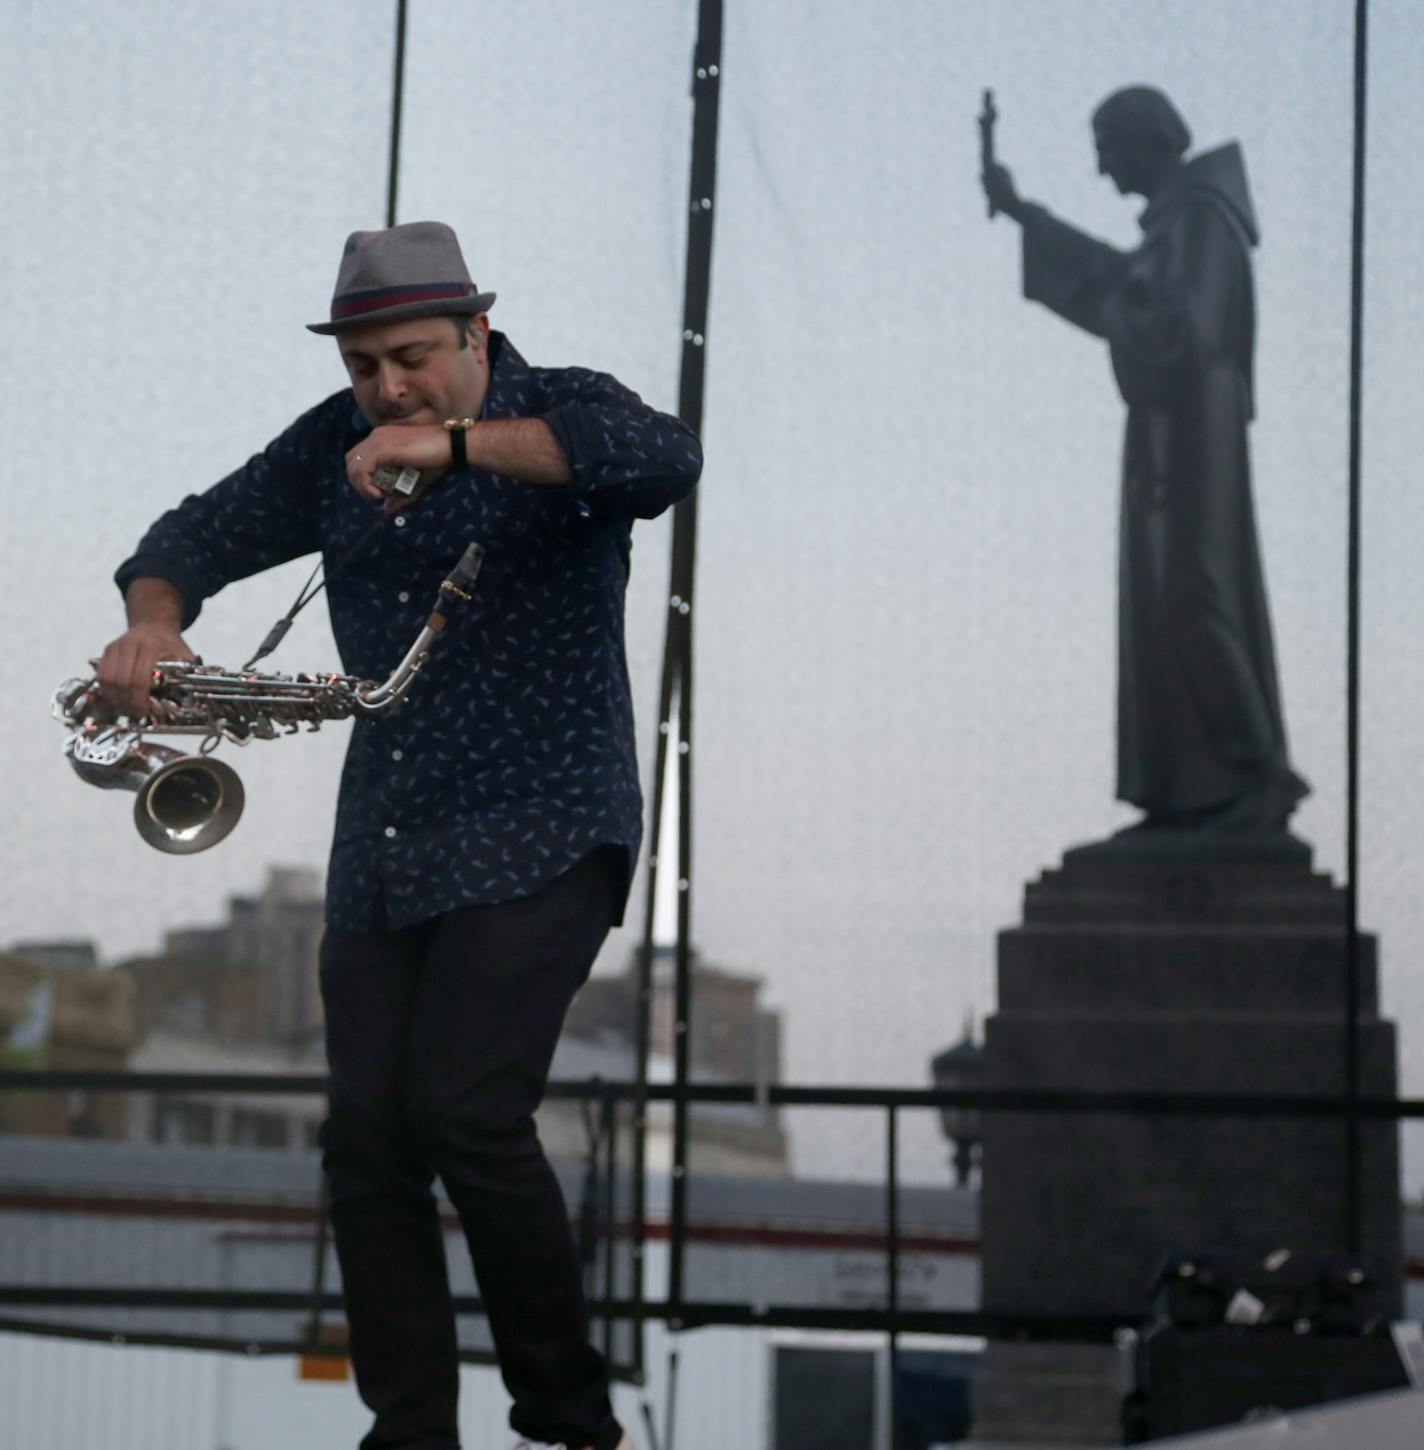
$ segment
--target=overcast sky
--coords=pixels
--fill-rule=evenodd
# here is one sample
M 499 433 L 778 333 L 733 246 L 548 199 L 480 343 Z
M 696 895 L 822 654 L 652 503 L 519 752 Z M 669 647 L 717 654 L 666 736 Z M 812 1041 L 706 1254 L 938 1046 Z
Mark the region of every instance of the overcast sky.
M 1122 413 L 1101 347 L 1020 298 L 1015 229 L 987 221 L 976 183 L 980 91 L 994 86 L 1001 152 L 1027 194 L 1111 240 L 1131 242 L 1136 207 L 1096 176 L 1087 120 L 1098 99 L 1122 83 L 1153 81 L 1172 93 L 1203 146 L 1242 141 L 1262 223 L 1255 482 L 1295 762 L 1316 787 L 1297 824 L 1337 878 L 1344 858 L 1345 567 L 1352 31 L 1350 0 L 979 0 L 728 2 L 697 611 L 695 938 L 708 959 L 762 976 L 787 1022 L 787 1075 L 798 1080 L 924 1082 L 927 1058 L 993 1002 L 994 933 L 1018 919 L 1024 881 L 1129 818 L 1112 802 L 1116 497 Z M 5 124 L 0 292 L 8 315 L 0 366 L 8 438 L 4 602 L 11 629 L 10 682 L 0 698 L 10 828 L 0 863 L 0 938 L 91 935 L 109 960 L 156 947 L 167 926 L 220 919 L 227 894 L 258 889 L 270 862 L 323 865 L 345 728 L 228 754 L 247 784 L 247 817 L 221 849 L 183 861 L 151 852 L 132 831 L 129 799 L 83 787 L 62 762 L 48 694 L 122 627 L 110 572 L 163 507 L 216 479 L 343 380 L 334 348 L 301 328 L 325 312 L 342 239 L 383 219 L 393 8 L 386 0 L 48 5 L 12 0 L 0 68 Z M 423 3 L 411 7 L 400 216 L 453 222 L 479 285 L 499 291 L 494 317 L 533 362 L 601 366 L 668 409 L 677 395 L 694 3 Z M 1416 841 L 1424 800 L 1414 729 L 1424 695 L 1414 450 L 1423 186 L 1417 164 L 1421 14 L 1408 0 L 1375 0 L 1372 84 L 1366 467 L 1363 920 L 1382 935 L 1385 1009 L 1400 1022 L 1407 1087 L 1424 1088 L 1424 991 L 1414 959 L 1424 929 Z M 305 566 L 290 566 L 213 600 L 189 639 L 210 662 L 236 665 L 290 600 Z M 629 610 L 643 740 L 649 745 L 666 581 L 666 524 L 641 528 Z M 850 1118 L 804 1165 L 875 1170 L 879 1137 Z M 330 631 L 308 610 L 275 660 L 289 670 L 335 665 Z M 940 1154 L 928 1119 L 908 1136 L 907 1157 L 930 1172 Z M 623 964 L 628 932 L 607 948 L 604 969 Z

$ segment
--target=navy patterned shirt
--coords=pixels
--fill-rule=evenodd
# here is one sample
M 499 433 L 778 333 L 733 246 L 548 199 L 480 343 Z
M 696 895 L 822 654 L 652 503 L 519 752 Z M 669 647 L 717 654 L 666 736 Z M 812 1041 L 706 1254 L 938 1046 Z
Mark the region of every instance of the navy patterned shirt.
M 690 493 L 701 472 L 701 448 L 693 432 L 607 375 L 579 368 L 533 369 L 500 333 L 491 333 L 492 368 L 482 418 L 543 417 L 569 460 L 571 484 L 536 486 L 476 469 L 453 472 L 369 536 L 382 505 L 360 497 L 346 479 L 344 457 L 371 428 L 346 389 L 310 410 L 236 472 L 160 517 L 115 576 L 121 590 L 138 577 L 165 578 L 183 595 L 185 630 L 204 600 L 235 580 L 319 549 L 332 573 L 327 591 L 332 625 L 345 672 L 385 680 L 418 634 L 439 584 L 472 540 L 486 550 L 474 596 L 438 641 L 404 703 L 389 715 L 354 722 L 342 779 L 328 878 L 327 921 L 338 930 L 355 932 L 405 927 L 451 909 L 527 897 L 602 844 L 625 850 L 624 897 L 641 839 L 641 804 L 622 620 L 633 519 L 654 517 Z

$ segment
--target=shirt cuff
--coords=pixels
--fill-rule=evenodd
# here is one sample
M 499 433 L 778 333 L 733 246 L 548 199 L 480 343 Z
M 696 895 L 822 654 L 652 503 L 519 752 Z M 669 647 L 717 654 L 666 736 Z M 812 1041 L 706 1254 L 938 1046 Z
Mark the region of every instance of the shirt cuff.
M 173 585 L 182 598 L 183 607 L 180 629 L 185 631 L 198 618 L 205 592 L 196 578 L 162 555 L 154 554 L 138 554 L 128 560 L 115 571 L 114 581 L 122 594 L 138 578 L 160 578 Z
M 576 403 L 565 403 L 542 415 L 542 419 L 549 428 L 568 465 L 571 476 L 569 484 L 553 486 L 570 491 L 589 489 L 588 465 L 581 460 L 576 437 L 578 419 Z

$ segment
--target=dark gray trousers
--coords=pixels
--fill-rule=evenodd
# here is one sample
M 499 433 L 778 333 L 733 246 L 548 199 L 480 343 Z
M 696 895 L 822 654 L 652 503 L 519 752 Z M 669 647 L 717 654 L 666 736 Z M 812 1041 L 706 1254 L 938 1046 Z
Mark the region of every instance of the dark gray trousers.
M 594 853 L 534 897 L 496 905 L 464 908 L 404 930 L 362 934 L 327 931 L 320 966 L 330 1072 L 330 1111 L 321 1138 L 358 1390 L 377 1418 L 361 1450 L 458 1450 L 456 1330 L 432 1181 L 437 1173 L 461 1220 L 507 1388 L 513 1398 L 512 1427 L 532 1439 L 612 1450 L 622 1434 L 609 1405 L 606 1365 L 590 1343 L 580 1270 L 562 1192 L 540 1146 L 533 1121 L 568 1005 L 588 974 L 615 914 L 622 857 L 608 848 Z

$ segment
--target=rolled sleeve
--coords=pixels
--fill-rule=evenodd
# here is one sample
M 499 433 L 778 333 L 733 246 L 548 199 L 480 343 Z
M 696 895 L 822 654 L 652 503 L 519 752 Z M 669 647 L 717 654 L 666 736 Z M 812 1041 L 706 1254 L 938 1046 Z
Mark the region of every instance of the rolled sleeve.
M 169 553 L 160 552 L 167 539 L 155 537 L 165 521 L 161 519 L 145 536 L 139 551 L 123 563 L 115 573 L 114 580 L 121 594 L 126 594 L 131 583 L 141 578 L 158 578 L 170 583 L 178 592 L 182 600 L 181 630 L 188 629 L 200 614 L 202 602 L 212 590 L 207 589 L 200 574 Z M 145 551 L 151 543 L 152 549 Z
M 317 500 L 317 460 L 336 437 L 342 410 L 339 394 L 302 417 L 260 453 L 204 493 L 189 496 L 155 522 L 113 577 L 122 593 L 138 578 L 155 577 L 169 581 L 183 597 L 183 629 L 198 618 L 203 601 L 233 582 L 315 550 L 320 546 Z
M 553 391 L 556 401 L 542 416 L 566 456 L 572 476 L 569 490 L 596 497 L 599 506 L 611 512 L 650 519 L 690 495 L 702 472 L 702 447 L 695 433 L 680 420 L 649 407 L 637 394 L 607 374 L 569 368 L 558 375 Z

